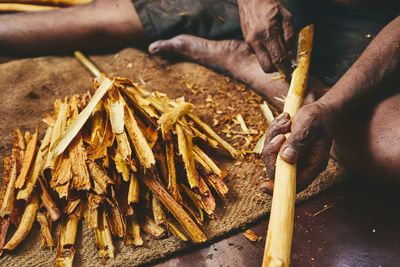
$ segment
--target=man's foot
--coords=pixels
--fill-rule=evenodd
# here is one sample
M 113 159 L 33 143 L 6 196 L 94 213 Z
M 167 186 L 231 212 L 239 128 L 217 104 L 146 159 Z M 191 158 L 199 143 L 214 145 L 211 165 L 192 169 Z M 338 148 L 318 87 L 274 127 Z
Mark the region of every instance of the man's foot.
M 179 55 L 200 64 L 228 74 L 253 88 L 256 92 L 260 94 L 276 107 L 281 108 L 283 103 L 274 97 L 284 96 L 287 94 L 288 86 L 284 80 L 279 78 L 279 73 L 266 74 L 261 68 L 255 55 L 248 52 L 244 42 L 237 40 L 213 41 L 189 35 L 180 35 L 168 40 L 162 40 L 152 43 L 149 47 L 149 52 L 154 55 Z

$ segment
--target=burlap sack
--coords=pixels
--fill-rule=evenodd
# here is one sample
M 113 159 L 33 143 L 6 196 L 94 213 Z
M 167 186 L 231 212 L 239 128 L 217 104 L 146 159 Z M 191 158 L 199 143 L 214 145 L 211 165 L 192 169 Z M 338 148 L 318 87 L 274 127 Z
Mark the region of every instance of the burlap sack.
M 165 92 L 172 97 L 183 96 L 197 106 L 196 113 L 211 125 L 215 114 L 222 114 L 224 118 L 233 118 L 239 113 L 243 116 L 249 127 L 256 129 L 265 129 L 265 122 L 258 105 L 262 100 L 239 83 L 195 64 L 188 63 L 168 64 L 163 61 L 153 59 L 141 51 L 133 49 L 126 49 L 116 54 L 93 57 L 94 61 L 108 74 L 127 77 L 135 81 L 145 81 L 149 89 Z M 91 89 L 91 75 L 72 57 L 45 57 L 41 58 L 18 60 L 0 65 L 0 160 L 3 160 L 5 154 L 10 152 L 11 129 L 32 130 L 40 120 L 43 114 L 51 110 L 55 99 L 78 93 L 82 93 Z M 216 219 L 205 224 L 204 229 L 211 242 L 215 238 L 228 234 L 268 214 L 272 199 L 258 188 L 265 176 L 262 161 L 253 156 L 246 156 L 241 162 L 225 160 L 224 165 L 230 172 L 227 182 L 230 191 L 225 202 L 219 204 Z M 133 266 L 148 263 L 194 245 L 179 241 L 173 236 L 159 241 L 145 236 L 145 245 L 141 247 L 125 247 L 121 241 L 116 241 L 116 258 L 105 263 L 110 266 Z M 0 266 L 50 266 L 54 264 L 55 251 L 44 250 L 39 247 L 39 230 L 37 224 L 22 245 L 14 253 L 5 253 L 0 259 Z M 93 233 L 82 224 L 78 234 L 77 251 L 74 265 L 95 266 L 102 264 L 94 244 Z M 298 195 L 297 202 L 306 200 L 340 181 L 344 174 L 344 169 L 331 159 L 327 169 L 306 191 Z M 221 121 L 214 127 L 220 132 L 225 122 Z M 227 138 L 231 143 L 236 140 Z

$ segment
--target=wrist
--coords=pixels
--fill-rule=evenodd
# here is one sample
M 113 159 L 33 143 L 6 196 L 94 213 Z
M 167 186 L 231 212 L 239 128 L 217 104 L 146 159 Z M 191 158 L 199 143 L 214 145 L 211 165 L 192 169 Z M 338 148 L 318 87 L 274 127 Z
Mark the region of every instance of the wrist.
M 327 133 L 331 136 L 333 137 L 336 126 L 340 123 L 340 119 L 337 111 L 336 108 L 319 100 L 309 105 L 311 105 L 315 107 L 312 109 L 316 112 L 316 116 L 320 119 L 319 120 L 324 127 Z
M 317 108 L 322 121 L 325 126 L 326 130 L 328 131 L 329 135 L 333 136 L 338 124 L 340 124 L 341 120 L 341 117 L 340 112 L 335 106 L 330 104 L 331 103 L 326 103 L 323 101 L 317 100 L 319 101 L 317 101 L 313 103 Z

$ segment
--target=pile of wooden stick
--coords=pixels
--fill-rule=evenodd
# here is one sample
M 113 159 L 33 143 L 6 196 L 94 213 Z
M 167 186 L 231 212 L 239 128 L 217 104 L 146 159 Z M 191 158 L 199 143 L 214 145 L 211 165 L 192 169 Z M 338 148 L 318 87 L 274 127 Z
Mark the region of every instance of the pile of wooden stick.
M 227 175 L 209 155 L 208 151 L 228 153 L 235 158 L 242 154 L 226 142 L 192 112 L 193 105 L 181 99 L 172 100 L 164 94 L 157 92 L 152 93 L 124 78 L 109 78 L 100 75 L 94 80 L 95 94 L 76 95 L 54 102 L 54 114 L 47 114 L 43 120 L 47 128 L 43 138 L 39 142 L 39 131 L 22 134 L 18 129 L 13 132 L 14 140 L 11 155 L 4 159 L 4 174 L 0 196 L 0 251 L 12 251 L 25 239 L 36 221 L 41 225 L 42 246 L 55 247 L 53 223 L 59 221 L 59 231 L 56 262 L 56 266 L 71 266 L 74 258 L 77 228 L 81 220 L 93 231 L 100 256 L 105 259 L 114 257 L 113 239 L 122 239 L 127 246 L 143 246 L 142 231 L 158 239 L 171 233 L 183 241 L 204 242 L 207 238 L 201 227 L 206 217 L 213 218 L 216 206 L 216 196 L 223 198 L 229 191 L 223 179 Z M 17 229 L 6 243 L 7 232 L 12 231 L 12 224 Z

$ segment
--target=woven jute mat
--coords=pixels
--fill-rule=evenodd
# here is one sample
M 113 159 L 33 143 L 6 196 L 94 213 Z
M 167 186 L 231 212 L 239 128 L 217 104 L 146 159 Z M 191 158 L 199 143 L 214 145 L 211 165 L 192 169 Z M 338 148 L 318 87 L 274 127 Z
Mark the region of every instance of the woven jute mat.
M 182 97 L 196 105 L 195 112 L 210 125 L 215 124 L 215 129 L 225 138 L 232 143 L 240 141 L 232 137 L 227 137 L 221 132 L 227 120 L 234 118 L 240 113 L 249 127 L 259 130 L 265 130 L 265 121 L 258 106 L 263 100 L 241 84 L 198 65 L 190 63 L 182 63 L 170 64 L 159 59 L 154 59 L 139 50 L 129 48 L 115 54 L 92 57 L 98 66 L 108 74 L 127 77 L 136 82 L 140 81 L 145 82 L 149 90 L 156 90 L 167 93 L 172 98 Z M 1 163 L 5 155 L 11 152 L 11 133 L 14 128 L 32 131 L 45 113 L 52 110 L 53 102 L 58 98 L 85 92 L 92 89 L 90 74 L 72 57 L 44 57 L 14 61 L 0 65 L 0 157 Z M 226 181 L 230 189 L 227 199 L 219 204 L 216 214 L 216 219 L 206 222 L 203 227 L 210 241 L 243 227 L 266 215 L 270 210 L 271 198 L 260 190 L 259 186 L 265 177 L 262 161 L 254 155 L 249 155 L 237 161 L 223 159 L 223 164 L 230 174 Z M 146 264 L 195 245 L 182 242 L 173 237 L 157 240 L 145 235 L 145 245 L 141 247 L 125 247 L 121 241 L 116 241 L 116 258 L 108 261 L 106 266 L 132 266 Z M 0 266 L 54 266 L 55 251 L 41 249 L 39 243 L 39 226 L 35 224 L 34 229 L 15 252 L 3 254 L 0 259 Z M 94 240 L 94 234 L 82 223 L 78 232 L 75 266 L 97 266 L 104 264 L 98 255 Z M 336 161 L 330 160 L 328 168 L 308 189 L 297 196 L 297 202 L 305 201 L 340 181 L 344 177 L 345 171 Z

